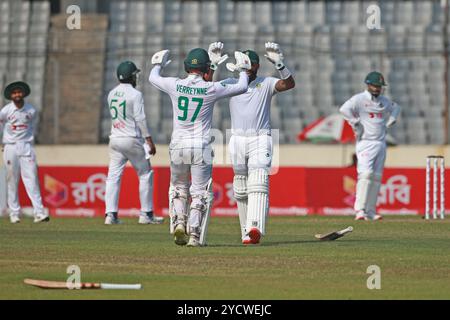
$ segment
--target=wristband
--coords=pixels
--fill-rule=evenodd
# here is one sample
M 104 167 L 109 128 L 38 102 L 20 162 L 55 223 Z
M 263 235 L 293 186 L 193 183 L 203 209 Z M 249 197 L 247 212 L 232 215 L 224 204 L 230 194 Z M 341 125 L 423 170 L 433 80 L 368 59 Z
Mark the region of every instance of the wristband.
M 278 68 L 281 78 L 284 80 L 292 76 L 292 75 L 289 69 L 284 65 L 282 65 L 282 66 L 279 70 Z

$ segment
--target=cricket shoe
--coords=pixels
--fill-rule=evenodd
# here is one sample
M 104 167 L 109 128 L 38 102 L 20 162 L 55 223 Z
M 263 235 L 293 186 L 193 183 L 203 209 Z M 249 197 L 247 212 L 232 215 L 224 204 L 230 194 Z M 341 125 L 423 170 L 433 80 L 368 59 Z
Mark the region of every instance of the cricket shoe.
M 185 226 L 182 224 L 178 224 L 175 229 L 174 234 L 174 240 L 175 244 L 182 246 L 187 244 L 187 238 Z
M 368 220 L 368 217 L 364 211 L 358 211 L 355 216 L 355 219 L 353 220 L 359 221 L 364 220 Z
M 376 221 L 381 220 L 384 218 L 381 215 L 374 213 L 371 214 L 369 213 L 366 220 Z
M 50 219 L 50 217 L 48 215 L 44 214 L 37 214 L 34 219 L 34 223 L 48 222 Z
M 164 222 L 164 218 L 154 216 L 153 212 L 151 211 L 152 212 L 148 212 L 142 213 L 140 214 L 138 223 L 141 224 L 161 224 Z
M 10 223 L 14 224 L 19 223 L 20 223 L 20 219 L 19 215 L 10 215 Z
M 252 243 L 252 242 L 251 238 L 247 235 L 242 239 L 242 244 L 247 245 L 253 244 Z
M 251 228 L 248 234 L 249 238 L 250 238 L 251 244 L 258 244 L 260 241 L 261 236 L 261 232 L 256 228 Z
M 118 213 L 116 212 L 112 212 L 114 213 L 107 213 L 105 219 L 104 224 L 107 225 L 121 224 L 123 222 L 118 219 Z
M 202 246 L 199 240 L 199 236 L 195 234 L 191 234 L 189 238 L 189 242 L 187 243 L 187 247 L 198 247 Z

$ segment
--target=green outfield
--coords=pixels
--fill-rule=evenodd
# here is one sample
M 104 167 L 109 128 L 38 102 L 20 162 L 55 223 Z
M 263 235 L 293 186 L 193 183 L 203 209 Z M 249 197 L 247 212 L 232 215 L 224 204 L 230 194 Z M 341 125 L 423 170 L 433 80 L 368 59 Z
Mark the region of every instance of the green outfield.
M 35 225 L 27 218 L 17 225 L 11 225 L 7 219 L 0 219 L 0 299 L 387 299 L 450 299 L 450 221 L 426 221 L 412 216 L 389 218 L 375 223 L 355 222 L 349 217 L 271 217 L 267 229 L 268 234 L 260 246 L 244 247 L 240 243 L 238 218 L 212 218 L 209 231 L 209 247 L 200 248 L 176 247 L 168 233 L 168 224 L 147 226 L 137 225 L 137 219 L 125 219 L 123 225 L 104 226 L 102 219 L 53 219 L 50 223 Z M 124 283 L 142 283 L 144 289 L 137 291 L 91 290 L 45 290 L 24 285 L 22 280 L 27 277 L 41 279 L 66 281 L 66 267 L 77 264 L 81 269 L 81 281 Z M 334 242 L 318 242 L 313 235 L 349 226 L 354 226 L 354 232 Z M 369 265 L 378 265 L 381 270 L 381 290 L 369 290 L 365 284 L 369 276 L 366 272 Z

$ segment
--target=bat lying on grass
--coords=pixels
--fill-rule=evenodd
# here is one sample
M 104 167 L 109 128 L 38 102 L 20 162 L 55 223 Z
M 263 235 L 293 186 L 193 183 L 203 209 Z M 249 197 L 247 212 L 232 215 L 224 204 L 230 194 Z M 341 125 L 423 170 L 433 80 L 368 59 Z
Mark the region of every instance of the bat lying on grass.
M 80 289 L 119 289 L 138 290 L 142 288 L 141 284 L 120 284 L 98 283 L 90 283 L 88 282 L 80 283 L 77 287 L 75 283 L 68 283 L 61 281 L 51 281 L 31 279 L 24 279 L 24 283 L 30 285 L 36 286 L 45 289 L 72 289 L 68 286 L 73 285 L 73 289 L 79 288 Z
M 352 232 L 354 227 L 350 226 L 346 228 L 341 230 L 332 232 L 325 234 L 317 234 L 314 236 L 318 239 L 322 241 L 330 241 L 335 240 L 343 236 L 348 233 Z

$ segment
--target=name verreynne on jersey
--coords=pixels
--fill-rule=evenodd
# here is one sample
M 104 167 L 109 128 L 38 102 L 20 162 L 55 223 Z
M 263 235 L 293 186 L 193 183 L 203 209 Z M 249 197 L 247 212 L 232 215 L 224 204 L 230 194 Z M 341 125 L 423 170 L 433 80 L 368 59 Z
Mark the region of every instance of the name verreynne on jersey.
M 195 95 L 207 95 L 207 88 L 200 88 L 190 87 L 182 85 L 177 85 L 176 90 L 178 92 L 186 94 Z

